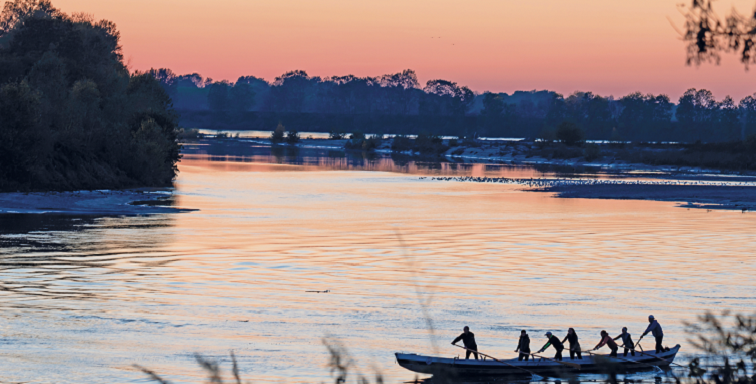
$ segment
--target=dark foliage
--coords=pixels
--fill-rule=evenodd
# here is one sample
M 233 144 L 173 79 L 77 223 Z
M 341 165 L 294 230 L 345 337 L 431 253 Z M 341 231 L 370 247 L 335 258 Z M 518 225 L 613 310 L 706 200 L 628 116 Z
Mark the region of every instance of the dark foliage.
M 1 34 L 0 41 L 0 190 L 61 190 L 170 185 L 175 176 L 180 147 L 177 142 L 177 117 L 172 108 L 171 100 L 158 79 L 170 75 L 156 72 L 130 74 L 123 64 L 118 32 L 112 22 L 95 20 L 85 15 L 68 16 L 58 11 L 46 0 L 17 0 L 5 4 L 0 21 Z
M 291 130 L 286 133 L 286 138 L 285 140 L 287 144 L 293 144 L 291 145 L 298 143 L 300 140 L 299 133 L 295 130 Z
M 286 130 L 284 126 L 280 123 L 279 123 L 275 130 L 271 133 L 271 141 L 273 144 L 277 144 L 283 142 L 285 138 L 285 134 Z
M 443 139 L 439 136 L 422 132 L 414 139 L 401 135 L 394 137 L 392 143 L 391 150 L 395 152 L 403 152 L 405 151 L 418 152 L 425 155 L 440 155 L 447 151 L 450 147 L 443 143 Z
M 698 65 L 704 62 L 720 63 L 720 52 L 732 52 L 740 55 L 741 62 L 748 68 L 749 64 L 756 62 L 756 11 L 743 16 L 734 9 L 722 19 L 714 11 L 712 6 L 713 0 L 691 0 L 691 5 L 687 7 L 683 6 L 686 20 L 683 39 L 688 42 L 687 53 L 687 64 L 694 64 Z
M 585 136 L 582 130 L 574 123 L 565 121 L 559 125 L 556 134 L 556 138 L 563 143 L 568 146 L 574 146 L 582 144 Z
M 382 143 L 383 139 L 380 135 L 373 135 L 367 136 L 363 133 L 361 131 L 357 131 L 351 135 L 350 139 L 345 144 L 345 149 L 358 150 L 366 151 L 367 152 L 372 151 L 379 147 Z
M 688 334 L 695 335 L 695 339 L 689 341 L 705 355 L 700 358 L 695 358 L 689 365 L 689 377 L 691 382 L 698 384 L 708 383 L 725 384 L 752 384 L 756 382 L 755 368 L 756 358 L 756 316 L 740 315 L 733 315 L 726 312 L 719 316 L 708 313 L 700 317 L 698 322 L 687 324 Z
M 617 100 L 599 96 L 589 92 L 577 92 L 567 97 L 549 91 L 517 92 L 511 95 L 488 93 L 474 97 L 466 88 L 447 81 L 433 80 L 423 89 L 403 87 L 416 84 L 409 80 L 391 89 L 393 83 L 379 80 L 408 73 L 373 78 L 337 77 L 323 79 L 308 77 L 304 71 L 294 71 L 278 78 L 271 85 L 258 78 L 242 78 L 235 84 L 224 82 L 208 82 L 197 75 L 176 76 L 166 79 L 162 75 L 171 71 L 159 70 L 157 75 L 168 92 L 178 83 L 176 101 L 181 107 L 181 118 L 184 125 L 220 129 L 266 129 L 280 121 L 298 131 L 331 132 L 342 138 L 340 133 L 356 131 L 412 135 L 427 132 L 436 135 L 540 138 L 555 141 L 558 125 L 568 120 L 583 130 L 586 140 L 629 140 L 633 141 L 720 142 L 742 139 L 756 132 L 756 101 L 751 95 L 737 103 L 729 96 L 718 102 L 708 90 L 689 89 L 678 101 L 678 109 L 666 95 L 632 93 Z

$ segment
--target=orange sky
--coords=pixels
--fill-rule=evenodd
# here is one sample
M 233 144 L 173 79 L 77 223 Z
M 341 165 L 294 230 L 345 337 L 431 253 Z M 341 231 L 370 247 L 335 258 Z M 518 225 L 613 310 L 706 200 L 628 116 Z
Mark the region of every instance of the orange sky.
M 167 67 L 180 74 L 196 72 L 216 80 L 233 80 L 242 75 L 252 75 L 270 80 L 289 70 L 304 69 L 311 75 L 378 75 L 410 68 L 417 72 L 422 83 L 435 77 L 455 81 L 479 92 L 487 90 L 511 93 L 516 90 L 548 89 L 567 94 L 577 90 L 589 90 L 604 95 L 620 96 L 635 91 L 669 94 L 675 100 L 689 87 L 711 89 L 719 99 L 729 94 L 737 100 L 756 91 L 756 67 L 746 72 L 734 55 L 725 56 L 721 65 L 685 66 L 685 47 L 668 20 L 669 16 L 679 27 L 683 20 L 675 5 L 683 0 L 465 0 L 69 0 L 53 0 L 54 5 L 68 13 L 83 11 L 115 22 L 121 31 L 125 57 L 132 69 Z M 721 0 L 716 3 L 723 13 L 733 6 L 749 14 L 756 0 Z

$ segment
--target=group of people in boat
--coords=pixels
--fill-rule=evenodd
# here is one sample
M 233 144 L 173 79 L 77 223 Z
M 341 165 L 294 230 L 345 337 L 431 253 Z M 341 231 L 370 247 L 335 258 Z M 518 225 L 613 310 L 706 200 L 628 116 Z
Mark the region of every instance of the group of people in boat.
M 561 340 L 550 332 L 546 332 L 547 342 L 537 353 L 541 353 L 552 346 L 556 351 L 554 359 L 561 361 L 565 342 L 569 342 L 569 349 L 570 359 L 582 359 L 582 352 L 577 334 L 573 328 L 569 328 L 566 336 Z M 630 354 L 635 357 L 635 344 L 627 331 L 627 327 L 623 327 L 621 334 L 612 338 L 605 329 L 600 332 L 601 338 L 600 342 L 589 352 L 597 350 L 604 346 L 608 346 L 611 351 L 610 356 L 615 358 L 620 347 L 624 347 L 623 356 Z M 478 360 L 477 346 L 474 335 L 466 325 L 461 334 L 451 342 L 454 345 L 461 340 L 466 350 L 466 359 L 469 359 L 471 354 Z M 664 349 L 662 345 L 663 331 L 658 321 L 652 315 L 648 317 L 649 325 L 643 333 L 639 341 L 650 332 L 655 339 L 655 352 L 660 354 Z M 522 330 L 517 348 L 514 352 L 519 352 L 518 360 L 528 360 L 531 355 L 530 340 L 526 330 Z M 619 346 L 615 340 L 622 340 Z

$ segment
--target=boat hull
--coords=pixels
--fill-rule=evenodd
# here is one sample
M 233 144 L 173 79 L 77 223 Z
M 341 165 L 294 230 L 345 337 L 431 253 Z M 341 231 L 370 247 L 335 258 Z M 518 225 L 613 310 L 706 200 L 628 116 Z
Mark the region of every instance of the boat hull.
M 679 350 L 680 344 L 668 351 L 657 354 L 650 352 L 625 357 L 620 354 L 616 359 L 605 355 L 583 356 L 583 359 L 564 359 L 562 362 L 580 364 L 580 369 L 573 368 L 556 362 L 550 359 L 538 358 L 532 359 L 526 362 L 513 359 L 496 361 L 491 359 L 483 360 L 469 360 L 399 353 L 395 353 L 398 364 L 408 370 L 418 373 L 456 377 L 505 376 L 521 376 L 533 373 L 544 376 L 560 376 L 584 373 L 607 373 L 611 371 L 618 373 L 641 371 L 667 367 L 671 364 Z

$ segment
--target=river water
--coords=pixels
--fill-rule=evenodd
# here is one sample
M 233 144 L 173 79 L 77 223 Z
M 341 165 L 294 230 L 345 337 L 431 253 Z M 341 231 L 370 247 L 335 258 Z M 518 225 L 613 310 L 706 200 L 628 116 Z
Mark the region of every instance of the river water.
M 751 312 L 756 304 L 754 215 L 728 211 L 688 210 L 667 202 L 560 199 L 544 193 L 525 192 L 520 185 L 434 181 L 422 175 L 462 175 L 534 178 L 560 175 L 528 167 L 420 162 L 386 158 L 355 159 L 338 153 L 301 154 L 266 148 L 225 157 L 201 147 L 190 147 L 181 165 L 172 204 L 199 211 L 139 217 L 92 217 L 7 215 L 0 218 L 0 382 L 146 382 L 146 376 L 133 365 L 144 366 L 176 382 L 203 382 L 204 374 L 194 361 L 194 352 L 218 361 L 229 372 L 229 350 L 235 351 L 243 378 L 264 383 L 331 382 L 323 340 L 345 346 L 361 371 L 368 376 L 379 370 L 391 384 L 411 380 L 416 376 L 394 364 L 393 352 L 402 351 L 456 356 L 461 352 L 448 344 L 468 324 L 476 335 L 480 349 L 501 358 L 512 358 L 520 329 L 528 329 L 536 348 L 548 329 L 562 336 L 568 327 L 575 327 L 585 349 L 596 344 L 601 328 L 617 334 L 626 325 L 637 340 L 652 313 L 663 323 L 667 345 L 682 344 L 682 353 L 694 353 L 683 326 L 706 310 Z M 655 373 L 644 373 L 635 378 L 653 382 Z M 434 329 L 429 332 L 421 300 Z

